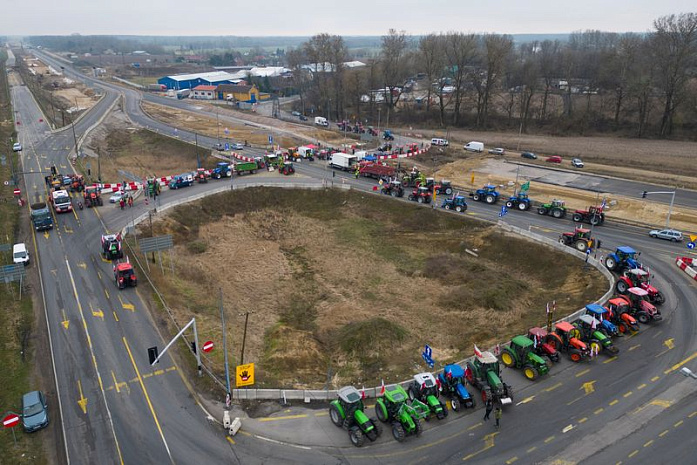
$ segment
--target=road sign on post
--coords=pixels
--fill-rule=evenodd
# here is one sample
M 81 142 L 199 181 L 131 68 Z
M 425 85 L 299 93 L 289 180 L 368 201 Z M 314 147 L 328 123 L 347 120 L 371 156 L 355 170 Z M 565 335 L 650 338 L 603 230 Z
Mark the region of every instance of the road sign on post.
M 268 136 L 268 141 L 269 145 L 272 145 L 273 143 L 273 136 L 271 135 Z
M 19 415 L 12 413 L 3 418 L 3 424 L 5 428 L 11 428 L 19 424 L 20 419 Z
M 214 345 L 213 341 L 206 341 L 203 346 L 203 351 L 207 353 L 210 352 L 211 352 L 214 347 Z
M 423 352 L 422 353 L 422 357 L 426 364 L 431 368 L 433 368 L 435 364 L 433 359 L 432 358 L 432 351 L 431 347 L 427 344 L 426 344 Z
M 254 363 L 249 363 L 251 364 L 240 365 L 236 367 L 236 386 L 238 387 L 249 386 L 254 384 Z

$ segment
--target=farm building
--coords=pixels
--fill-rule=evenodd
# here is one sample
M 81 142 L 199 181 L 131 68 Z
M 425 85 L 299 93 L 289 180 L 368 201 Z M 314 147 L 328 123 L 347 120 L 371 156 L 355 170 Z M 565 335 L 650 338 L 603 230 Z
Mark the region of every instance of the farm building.
M 216 86 L 208 85 L 200 85 L 193 88 L 192 90 L 191 99 L 213 100 L 217 99 L 216 98 Z
M 260 100 L 260 93 L 255 85 L 238 85 L 222 84 L 217 86 L 216 92 L 219 100 L 235 100 L 241 102 L 245 102 L 254 103 Z
M 240 79 L 236 74 L 232 74 L 221 71 L 212 72 L 189 74 L 184 74 L 167 76 L 159 79 L 158 84 L 164 85 L 169 89 L 179 90 L 186 89 L 192 89 L 200 85 L 209 85 L 216 86 L 220 84 L 237 83 Z

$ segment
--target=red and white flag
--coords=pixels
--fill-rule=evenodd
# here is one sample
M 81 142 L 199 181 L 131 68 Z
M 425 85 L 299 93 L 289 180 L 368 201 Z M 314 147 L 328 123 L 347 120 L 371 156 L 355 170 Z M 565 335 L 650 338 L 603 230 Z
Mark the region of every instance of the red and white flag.
M 474 354 L 478 357 L 482 357 L 482 353 L 475 344 L 474 347 Z
M 549 302 L 547 302 L 546 307 L 546 314 L 549 314 L 550 313 L 550 309 Z
M 593 317 L 592 320 L 591 327 L 594 331 L 596 328 L 597 324 L 597 320 Z
M 365 386 L 363 385 L 361 392 L 361 399 L 365 399 L 366 397 L 365 390 Z
M 381 387 L 379 393 L 380 396 L 383 396 L 385 393 L 385 387 L 384 380 L 381 379 Z

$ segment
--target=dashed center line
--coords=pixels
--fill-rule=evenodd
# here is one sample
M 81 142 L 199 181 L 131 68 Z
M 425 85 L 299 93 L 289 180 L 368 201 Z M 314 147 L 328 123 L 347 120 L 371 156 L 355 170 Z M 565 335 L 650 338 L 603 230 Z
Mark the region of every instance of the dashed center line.
M 657 381 L 657 380 L 661 378 L 659 376 L 655 376 L 653 377 L 652 377 L 650 381 L 653 382 Z
M 548 388 L 544 389 L 545 392 L 550 392 L 562 386 L 562 383 L 558 383 Z
M 652 443 L 653 445 L 654 440 L 653 439 L 648 441 L 643 445 L 644 448 L 649 447 Z
M 636 388 L 639 390 L 640 390 L 646 387 L 647 385 L 644 383 L 640 385 Z
M 580 424 L 581 424 L 587 421 L 589 419 L 586 417 L 584 417 L 578 420 L 579 425 Z
M 554 440 L 555 438 L 555 436 L 551 436 L 547 438 L 544 441 L 545 445 L 546 444 Z
M 665 436 L 669 431 L 670 430 L 664 430 L 663 432 L 659 433 L 659 435 L 657 436 L 661 437 Z
M 599 408 L 593 412 L 596 416 L 597 415 L 604 411 L 604 408 Z
M 526 451 L 528 454 L 536 450 L 537 448 L 538 447 L 534 446 L 530 448 Z
M 684 420 L 682 420 L 678 421 L 678 422 L 674 424 L 675 429 L 676 428 L 683 424 L 684 422 Z
M 508 465 L 509 465 L 517 461 L 519 457 L 515 456 L 505 462 Z
M 630 458 L 634 456 L 640 451 L 637 450 L 635 450 L 629 454 L 628 455 L 629 459 Z
M 634 393 L 631 391 L 628 392 L 623 395 L 623 398 L 626 398 L 632 395 Z
M 575 377 L 580 377 L 585 374 L 589 372 L 590 370 L 591 369 L 586 369 L 576 374 Z
M 612 406 L 618 403 L 619 401 L 615 399 L 615 400 L 612 401 L 608 404 L 611 406 Z

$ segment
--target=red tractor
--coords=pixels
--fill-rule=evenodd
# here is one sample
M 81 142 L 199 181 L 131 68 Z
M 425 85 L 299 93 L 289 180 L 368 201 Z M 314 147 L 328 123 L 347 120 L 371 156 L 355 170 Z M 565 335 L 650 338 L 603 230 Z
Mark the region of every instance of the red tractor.
M 573 214 L 573 221 L 577 223 L 588 223 L 595 226 L 598 226 L 603 224 L 605 220 L 605 216 L 603 212 L 603 206 L 591 206 L 586 210 L 576 210 Z
M 408 197 L 409 200 L 427 204 L 431 202 L 431 192 L 426 186 L 420 186 L 415 189 L 412 192 Z
M 85 187 L 83 193 L 84 203 L 86 207 L 95 207 L 103 205 L 103 201 L 101 197 L 101 192 L 98 186 L 94 185 Z
M 609 300 L 605 308 L 608 310 L 607 315 L 610 322 L 617 326 L 618 330 L 622 334 L 629 332 L 630 330 L 636 332 L 640 329 L 638 322 L 630 313 L 631 308 L 630 308 L 629 304 L 625 298 L 614 298 Z
M 587 345 L 580 340 L 580 330 L 569 323 L 563 321 L 555 324 L 555 328 L 554 332 L 548 334 L 546 342 L 559 351 L 567 353 L 572 361 L 577 363 L 590 358 L 590 351 Z
M 616 284 L 616 291 L 621 294 L 626 294 L 629 288 L 637 287 L 647 291 L 649 301 L 655 305 L 661 305 L 665 302 L 665 298 L 661 292 L 657 290 L 654 286 L 650 284 L 650 276 L 648 272 L 642 269 L 632 269 L 626 271 L 618 280 Z
M 600 248 L 601 244 L 600 240 L 592 239 L 590 230 L 582 228 L 575 228 L 575 232 L 565 232 L 560 236 L 559 241 L 562 244 L 573 247 L 580 251 L 585 253 L 589 247 Z
M 555 363 L 560 361 L 560 354 L 556 348 L 556 344 L 547 342 L 548 338 L 548 333 L 545 329 L 538 327 L 529 328 L 528 336 L 526 336 L 534 342 L 534 351 L 537 355 L 546 357 Z
M 210 171 L 203 168 L 197 168 L 195 178 L 198 183 L 207 183 L 211 176 L 211 175 Z
M 290 175 L 295 173 L 295 170 L 293 165 L 292 162 L 286 162 L 280 165 L 279 164 L 278 171 L 283 175 Z
M 118 289 L 123 289 L 128 286 L 135 287 L 137 286 L 137 279 L 134 271 L 132 265 L 128 261 L 124 262 L 118 263 L 113 267 L 115 283 Z
M 644 325 L 652 321 L 661 321 L 662 317 L 661 313 L 649 300 L 647 291 L 637 287 L 632 287 L 627 290 L 627 295 L 621 295 L 617 297 L 623 299 L 627 302 L 630 308 L 629 313 Z

